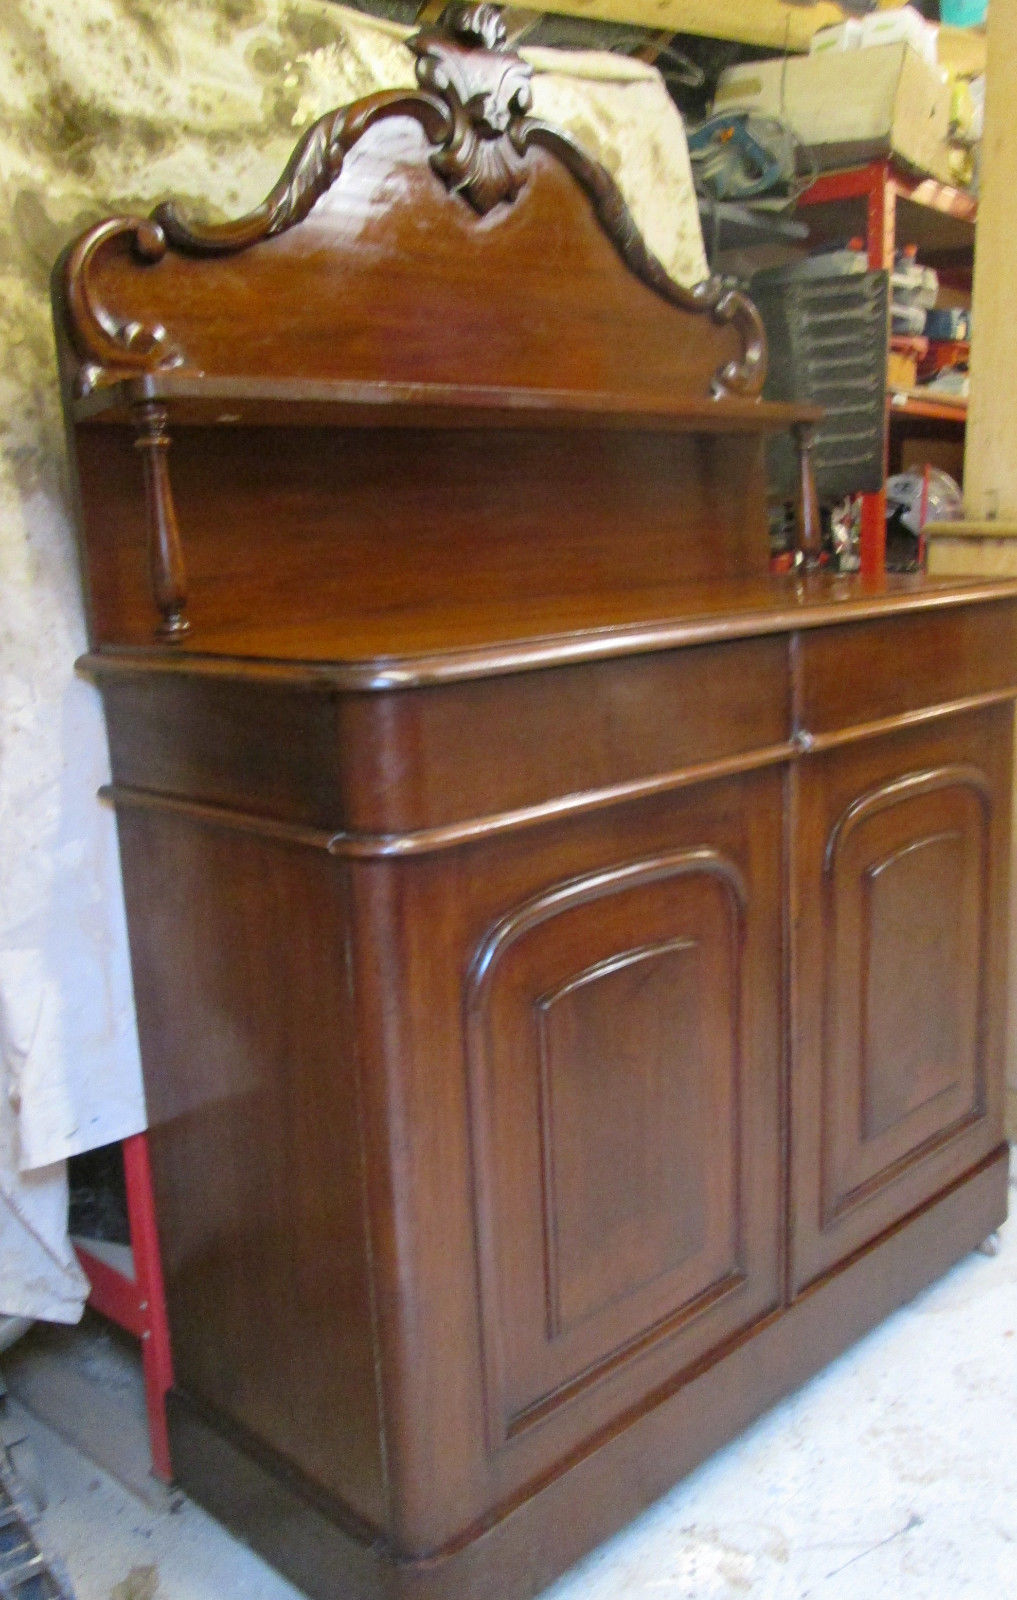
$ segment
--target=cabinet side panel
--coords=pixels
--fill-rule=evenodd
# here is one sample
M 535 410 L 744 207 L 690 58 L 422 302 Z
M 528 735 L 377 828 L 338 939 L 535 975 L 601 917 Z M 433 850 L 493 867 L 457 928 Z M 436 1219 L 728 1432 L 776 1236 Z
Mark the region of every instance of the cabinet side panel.
M 377 1397 L 357 1085 L 349 1019 L 345 875 L 324 852 L 133 809 L 120 815 L 120 839 L 177 1385 L 278 1453 L 359 1519 L 382 1524 L 386 1499 Z

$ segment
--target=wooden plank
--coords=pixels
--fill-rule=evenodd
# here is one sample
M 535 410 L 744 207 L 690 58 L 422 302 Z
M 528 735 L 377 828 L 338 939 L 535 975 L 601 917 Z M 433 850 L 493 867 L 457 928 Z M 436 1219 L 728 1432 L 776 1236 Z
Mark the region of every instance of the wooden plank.
M 820 0 L 809 7 L 786 3 L 782 0 L 715 0 L 556 0 L 550 7 L 541 0 L 533 8 L 613 23 L 636 24 L 660 31 L 683 32 L 798 52 L 807 51 L 814 31 L 843 21 L 842 8 L 828 0 Z M 880 9 L 897 9 L 905 0 L 879 0 Z
M 1017 188 L 1012 180 L 1017 160 L 1017 124 L 1010 114 L 1017 90 L 1017 0 L 996 0 L 989 39 L 986 137 L 983 144 L 983 164 L 974 283 L 969 426 L 965 474 L 965 510 L 969 518 L 1017 518 L 1017 455 L 1012 447 L 1017 424 L 1017 391 L 1012 380 L 1017 367 L 1017 320 L 1014 315 L 1012 279 L 1012 248 L 1017 226 Z

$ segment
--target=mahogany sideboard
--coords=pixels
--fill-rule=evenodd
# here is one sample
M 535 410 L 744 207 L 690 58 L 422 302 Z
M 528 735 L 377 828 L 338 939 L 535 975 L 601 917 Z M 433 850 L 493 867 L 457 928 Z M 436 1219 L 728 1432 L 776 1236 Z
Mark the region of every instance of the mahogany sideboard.
M 1006 1212 L 1001 1096 L 1017 585 L 833 577 L 818 569 L 806 413 L 759 401 L 766 353 L 755 309 L 725 283 L 680 289 L 645 247 L 608 173 L 531 113 L 527 67 L 506 49 L 498 12 L 481 5 L 415 36 L 419 88 L 375 95 L 316 123 L 264 205 L 236 223 L 197 225 L 169 206 L 95 226 L 57 264 L 55 304 L 95 679 L 107 714 L 175 1369 L 170 1438 L 178 1481 L 320 1600 L 512 1600 L 533 1594 L 754 1416 L 993 1231 Z M 805 471 L 799 573 L 769 576 L 763 457 L 767 432 L 797 428 Z

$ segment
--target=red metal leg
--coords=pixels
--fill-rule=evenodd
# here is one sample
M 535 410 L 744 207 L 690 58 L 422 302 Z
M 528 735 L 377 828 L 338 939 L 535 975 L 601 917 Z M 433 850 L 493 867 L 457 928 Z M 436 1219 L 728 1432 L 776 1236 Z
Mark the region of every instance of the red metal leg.
M 886 488 L 877 492 L 862 495 L 859 549 L 861 576 L 871 578 L 880 578 L 885 570 L 886 522 Z
M 870 269 L 893 271 L 896 249 L 896 184 L 888 163 L 875 163 L 869 168 L 870 184 L 868 192 L 866 245 Z
M 85 1246 L 79 1244 L 77 1254 L 91 1286 L 89 1304 L 99 1313 L 137 1337 L 141 1343 L 153 1473 L 164 1482 L 173 1481 L 164 1400 L 172 1382 L 172 1368 L 163 1276 L 159 1251 L 147 1138 L 143 1133 L 124 1140 L 122 1144 L 134 1277 L 128 1278 L 91 1253 Z

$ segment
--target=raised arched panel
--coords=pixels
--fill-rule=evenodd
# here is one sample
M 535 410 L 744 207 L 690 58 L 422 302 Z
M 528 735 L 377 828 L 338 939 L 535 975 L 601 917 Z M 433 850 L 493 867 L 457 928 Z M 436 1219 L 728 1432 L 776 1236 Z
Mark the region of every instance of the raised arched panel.
M 549 1336 L 559 1339 L 613 1302 L 678 1268 L 705 1244 L 702 1153 L 691 1131 L 701 1124 L 707 1094 L 701 996 L 703 976 L 702 947 L 696 938 L 677 938 L 601 960 L 537 1001 L 541 1098 L 540 1125 L 545 1180 L 543 1197 Z M 611 1173 L 625 1174 L 625 1183 L 604 1182 Z
M 991 1038 L 985 1018 L 999 1013 L 998 851 L 1006 814 L 999 811 L 994 755 L 979 740 L 945 733 L 897 757 L 919 759 L 913 768 L 886 773 L 892 745 L 835 752 L 814 765 L 798 850 L 804 915 L 798 934 L 804 976 L 795 1083 L 796 1282 L 800 1287 L 842 1260 L 974 1165 L 999 1142 L 998 1112 L 989 1106 Z
M 670 1341 L 676 1366 L 709 1346 L 712 1320 L 747 1283 L 754 1268 L 746 1245 L 742 1155 L 744 959 L 747 890 L 735 865 L 706 847 L 637 861 L 556 885 L 502 919 L 481 948 L 472 971 L 467 1007 L 470 1083 L 474 1117 L 483 1324 L 491 1442 L 496 1445 L 519 1434 L 650 1348 Z
M 826 859 L 827 943 L 823 1118 L 828 1152 L 823 1195 L 824 1219 L 828 1224 L 924 1153 L 930 1142 L 943 1140 L 982 1112 L 984 1100 L 984 1063 L 978 1035 L 987 946 L 987 881 L 990 798 L 987 778 L 976 769 L 958 765 L 907 775 L 872 790 L 851 804 L 832 830 Z
M 862 1143 L 870 1146 L 924 1112 L 975 1072 L 977 1063 L 977 1002 L 982 964 L 981 897 L 967 892 L 985 878 L 978 870 L 982 829 L 968 835 L 955 827 L 906 843 L 864 871 L 862 893 L 861 1097 L 859 1128 Z M 977 952 L 973 971 L 964 958 L 968 951 Z M 942 915 L 946 906 L 958 907 L 956 918 Z M 900 1016 L 909 1020 L 902 1037 Z

